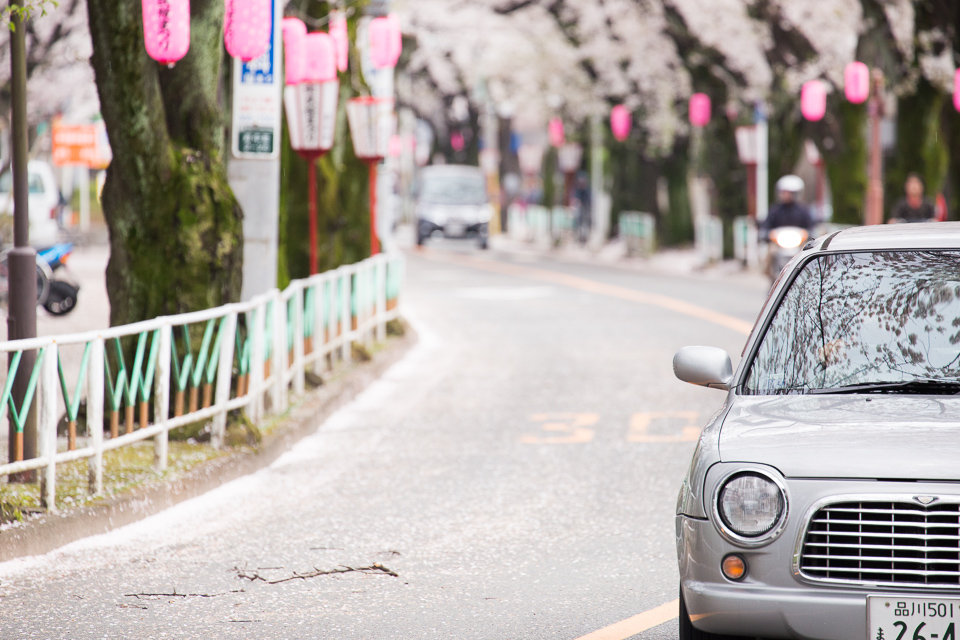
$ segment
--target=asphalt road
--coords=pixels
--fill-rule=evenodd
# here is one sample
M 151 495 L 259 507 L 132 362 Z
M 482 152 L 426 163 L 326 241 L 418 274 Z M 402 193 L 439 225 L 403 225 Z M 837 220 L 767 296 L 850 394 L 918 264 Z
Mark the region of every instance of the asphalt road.
M 677 599 L 677 577 L 673 530 L 674 502 L 700 427 L 722 402 L 723 393 L 682 384 L 672 376 L 671 357 L 680 346 L 706 343 L 728 349 L 735 361 L 766 292 L 759 282 L 658 275 L 600 267 L 517 260 L 440 242 L 423 254 L 410 254 L 405 310 L 422 338 L 412 352 L 369 389 L 271 467 L 127 528 L 75 543 L 48 555 L 0 564 L 0 638 L 336 638 L 577 639 L 625 620 L 622 626 L 593 635 L 590 640 L 676 638 L 675 618 L 632 636 L 651 620 L 640 615 Z

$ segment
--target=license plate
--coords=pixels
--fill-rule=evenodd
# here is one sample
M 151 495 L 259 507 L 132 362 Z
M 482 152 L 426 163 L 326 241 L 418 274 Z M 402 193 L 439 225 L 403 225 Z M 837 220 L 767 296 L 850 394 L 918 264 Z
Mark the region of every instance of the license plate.
M 463 235 L 466 229 L 464 225 L 457 223 L 453 223 L 445 225 L 445 233 L 450 236 L 458 236 Z
M 960 598 L 914 598 L 898 596 L 867 596 L 867 640 L 955 640 L 960 627 Z

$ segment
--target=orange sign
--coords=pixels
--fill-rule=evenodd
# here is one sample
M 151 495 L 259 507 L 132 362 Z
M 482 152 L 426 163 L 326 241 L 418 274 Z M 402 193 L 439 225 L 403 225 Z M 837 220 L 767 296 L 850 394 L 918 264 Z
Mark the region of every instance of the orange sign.
M 105 168 L 109 163 L 110 159 L 108 149 L 105 154 L 100 140 L 102 127 L 95 125 L 65 125 L 55 122 L 52 127 L 52 154 L 53 162 L 56 166 L 75 165 L 81 165 L 96 169 Z

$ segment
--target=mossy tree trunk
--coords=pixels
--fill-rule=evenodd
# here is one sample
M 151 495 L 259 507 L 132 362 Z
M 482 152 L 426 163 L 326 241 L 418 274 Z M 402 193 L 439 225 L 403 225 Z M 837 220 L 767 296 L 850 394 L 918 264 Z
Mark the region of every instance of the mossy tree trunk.
M 733 257 L 733 218 L 747 215 L 747 169 L 739 160 L 736 142 L 736 122 L 726 117 L 714 117 L 705 129 L 700 152 L 700 164 L 702 172 L 710 176 L 713 187 L 711 195 L 712 213 L 716 213 L 723 221 L 724 229 L 724 252 L 727 257 Z
M 635 128 L 624 142 L 616 141 L 608 131 L 606 144 L 610 155 L 609 169 L 611 176 L 611 205 L 612 212 L 611 229 L 616 229 L 619 222 L 619 214 L 628 211 L 636 211 L 652 213 L 658 217 L 662 214 L 658 211 L 656 199 L 656 185 L 659 174 L 659 168 L 655 162 L 646 159 L 643 154 L 642 132 Z
M 857 225 L 862 224 L 868 179 L 867 174 L 867 151 L 866 136 L 867 112 L 865 104 L 852 104 L 840 96 L 831 98 L 830 114 L 835 114 L 835 133 L 822 137 L 819 146 L 824 160 L 826 172 L 832 189 L 833 205 L 833 213 L 832 222 Z
M 242 273 L 242 213 L 227 182 L 225 163 L 225 133 L 220 99 L 221 71 L 225 56 L 222 43 L 223 0 L 192 0 L 191 5 L 191 41 L 189 54 L 172 68 L 163 68 L 145 54 L 140 0 L 88 0 L 89 23 L 93 46 L 93 64 L 104 119 L 114 155 L 103 191 L 103 208 L 109 231 L 111 254 L 107 270 L 107 284 L 111 307 L 111 323 L 117 325 L 168 314 L 217 306 L 239 299 Z
M 666 179 L 668 199 L 668 210 L 660 214 L 658 235 L 664 246 L 673 246 L 688 243 L 694 240 L 692 209 L 688 187 L 689 157 L 689 141 L 684 139 L 675 145 L 672 155 L 662 160 L 661 165 L 662 174 Z

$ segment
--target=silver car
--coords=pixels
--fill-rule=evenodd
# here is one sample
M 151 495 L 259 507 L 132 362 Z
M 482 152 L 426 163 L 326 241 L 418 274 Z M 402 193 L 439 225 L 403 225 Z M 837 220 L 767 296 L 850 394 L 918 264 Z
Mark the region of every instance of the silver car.
M 838 640 L 957 640 L 960 629 L 960 222 L 855 228 L 810 241 L 782 272 L 764 305 L 735 372 L 725 351 L 709 347 L 685 347 L 674 358 L 674 371 L 680 380 L 727 391 L 726 402 L 703 431 L 677 503 L 676 532 L 680 579 L 680 639 L 711 640 L 733 637 Z
M 422 169 L 418 182 L 416 211 L 417 221 L 417 245 L 423 245 L 428 238 L 435 234 L 456 238 L 475 237 L 481 250 L 488 247 L 488 228 L 493 212 L 487 192 L 485 175 L 478 167 L 459 165 L 433 165 Z

